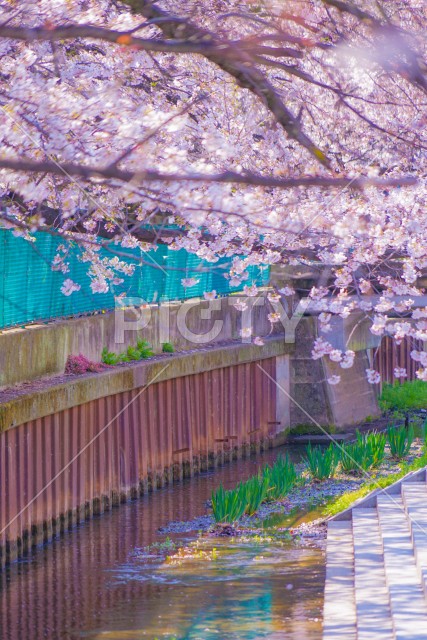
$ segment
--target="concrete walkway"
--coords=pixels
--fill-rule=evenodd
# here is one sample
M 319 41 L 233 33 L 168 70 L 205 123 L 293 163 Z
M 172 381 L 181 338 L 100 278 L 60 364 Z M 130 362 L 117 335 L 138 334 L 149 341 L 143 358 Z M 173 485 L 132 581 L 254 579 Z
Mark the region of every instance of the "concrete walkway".
M 427 493 L 426 468 L 412 473 L 383 491 L 376 491 L 362 499 L 351 508 L 331 519 L 328 524 L 327 555 L 323 640 L 427 640 Z

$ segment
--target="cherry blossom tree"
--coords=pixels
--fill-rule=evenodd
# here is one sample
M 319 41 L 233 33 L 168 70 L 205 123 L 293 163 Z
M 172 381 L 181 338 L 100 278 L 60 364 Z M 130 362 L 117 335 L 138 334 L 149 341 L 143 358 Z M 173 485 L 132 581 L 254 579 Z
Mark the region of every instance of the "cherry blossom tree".
M 270 264 L 292 265 L 321 264 L 329 267 L 332 276 L 309 292 L 312 311 L 319 313 L 319 333 L 312 356 L 330 358 L 348 369 L 355 355 L 350 351 L 336 353 L 327 340 L 331 317 L 361 311 L 370 319 L 375 335 L 392 335 L 398 341 L 409 335 L 427 341 L 427 309 L 420 306 L 420 277 L 427 266 L 426 184 L 425 180 L 427 79 L 426 44 L 427 9 L 423 0 L 377 2 L 342 0 L 260 0 L 241 3 L 236 0 L 153 2 L 146 0 L 0 0 L 0 120 L 2 125 L 0 158 L 1 224 L 33 242 L 35 231 L 55 234 L 64 240 L 52 266 L 61 269 L 69 240 L 80 243 L 95 291 L 102 292 L 131 272 L 138 260 L 127 249 L 138 247 L 142 254 L 163 242 L 173 249 L 183 248 L 212 264 L 225 255 L 231 261 L 228 276 L 234 285 L 246 280 L 249 265 Z M 419 351 L 413 353 L 420 366 L 419 377 L 427 380 L 427 361 Z M 64 275 L 63 293 L 71 295 L 80 285 Z M 99 259 L 101 246 L 111 253 L 111 259 Z M 290 297 L 293 288 L 287 285 L 279 294 Z M 377 382 L 376 371 L 368 370 L 369 381 Z

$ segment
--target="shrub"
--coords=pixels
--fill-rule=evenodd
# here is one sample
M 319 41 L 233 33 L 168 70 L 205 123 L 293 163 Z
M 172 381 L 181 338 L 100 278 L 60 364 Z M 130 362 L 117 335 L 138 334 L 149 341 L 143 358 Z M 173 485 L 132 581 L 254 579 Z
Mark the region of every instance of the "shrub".
M 268 485 L 268 479 L 260 474 L 252 477 L 244 483 L 243 487 L 245 492 L 245 513 L 251 516 L 256 512 L 261 504 L 265 499 L 267 495 Z
M 413 381 L 407 381 L 402 384 L 397 383 L 393 385 L 389 384 L 385 384 L 379 400 L 380 407 L 383 411 L 394 410 L 407 411 L 411 409 L 424 409 L 427 405 L 427 384 L 421 380 L 415 380 Z
M 407 455 L 414 439 L 414 430 L 411 425 L 408 429 L 404 426 L 398 428 L 390 427 L 387 430 L 387 437 L 392 457 L 399 460 Z
M 213 515 L 216 522 L 232 524 L 238 520 L 244 513 L 246 506 L 246 489 L 244 484 L 240 483 L 236 489 L 225 491 L 221 483 L 220 487 L 216 491 L 212 492 L 212 505 Z
M 162 352 L 167 353 L 174 353 L 175 350 L 173 344 L 169 342 L 166 342 L 162 344 Z
M 65 369 L 66 374 L 80 375 L 89 372 L 98 372 L 104 369 L 103 363 L 96 363 L 91 361 L 81 354 L 77 356 L 73 355 L 69 355 L 66 362 Z
M 144 340 L 138 340 L 136 347 L 130 346 L 125 351 L 120 354 L 116 354 L 115 352 L 109 352 L 107 347 L 104 348 L 101 355 L 102 362 L 108 365 L 115 365 L 128 362 L 141 360 L 153 356 L 154 354 L 149 344 Z
M 332 444 L 326 449 L 319 446 L 312 447 L 310 443 L 306 449 L 306 455 L 303 459 L 307 465 L 310 473 L 314 479 L 321 480 L 332 477 L 335 473 L 339 460 L 339 451 L 337 447 Z
M 281 499 L 285 496 L 296 482 L 297 478 L 295 467 L 287 455 L 283 459 L 282 455 L 278 457 L 274 465 L 271 467 L 267 465 L 263 471 L 264 477 L 267 479 L 268 485 L 267 499 L 272 501 Z

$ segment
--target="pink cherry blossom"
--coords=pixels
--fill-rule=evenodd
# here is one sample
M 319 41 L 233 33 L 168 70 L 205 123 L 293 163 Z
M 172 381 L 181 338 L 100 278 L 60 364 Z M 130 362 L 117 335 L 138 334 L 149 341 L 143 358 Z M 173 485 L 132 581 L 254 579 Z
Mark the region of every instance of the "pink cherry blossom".
M 295 294 L 295 291 L 293 287 L 287 285 L 287 286 L 284 287 L 279 289 L 279 293 L 280 293 L 285 296 L 290 296 Z
M 407 376 L 407 372 L 405 368 L 399 367 L 395 367 L 394 370 L 394 377 L 397 378 L 406 378 Z
M 253 297 L 257 295 L 258 291 L 258 289 L 256 285 L 250 285 L 252 286 L 245 285 L 243 288 L 243 290 L 244 294 L 250 297 Z
M 340 362 L 342 358 L 342 354 L 340 350 L 336 349 L 334 349 L 329 352 L 329 356 L 332 361 L 336 362 Z
M 243 300 L 239 300 L 233 304 L 234 308 L 239 311 L 245 311 L 248 307 L 248 306 Z
M 193 277 L 188 277 L 190 278 L 185 278 L 181 279 L 181 285 L 185 288 L 191 287 L 197 284 L 198 284 L 199 280 L 198 279 Z
M 61 291 L 64 295 L 69 296 L 73 293 L 73 292 L 81 290 L 81 286 L 69 278 L 68 277 L 63 283 L 61 287 Z
M 251 275 L 272 266 L 272 282 L 288 283 L 278 290 L 290 307 L 300 295 L 310 298 L 309 313 L 319 313 L 319 332 L 331 334 L 340 322 L 370 322 L 373 336 L 391 336 L 397 345 L 408 336 L 427 342 L 427 326 L 411 324 L 427 317 L 420 278 L 427 269 L 427 246 L 425 156 L 427 133 L 425 110 L 427 18 L 423 1 L 387 0 L 387 17 L 374 2 L 359 3 L 366 15 L 362 19 L 351 3 L 287 3 L 285 13 L 270 2 L 262 3 L 262 20 L 254 20 L 252 4 L 230 0 L 226 3 L 189 2 L 161 3 L 164 21 L 153 16 L 155 2 L 10 0 L 1 5 L 0 42 L 3 107 L 0 111 L 0 153 L 1 227 L 37 246 L 36 235 L 52 233 L 61 240 L 51 268 L 69 276 L 60 289 L 66 296 L 79 289 L 67 255 L 70 247 L 77 248 L 79 262 L 86 267 L 93 294 L 107 293 L 146 263 L 161 273 L 173 268 L 172 252 L 185 251 L 253 299 L 260 293 Z M 327 341 L 318 337 L 313 346 L 313 359 L 330 355 L 343 369 L 351 367 L 356 357 L 347 351 L 339 356 Z M 199 282 L 197 277 L 183 277 L 181 283 L 187 290 Z M 234 308 L 243 312 L 248 304 L 237 301 Z M 268 293 L 270 303 L 279 303 L 275 293 Z M 425 357 L 414 350 L 423 370 Z M 279 322 L 278 314 L 270 313 L 269 321 Z M 205 300 L 213 299 L 213 291 L 204 292 Z
M 377 384 L 380 382 L 381 378 L 380 373 L 372 369 L 366 369 L 366 376 L 369 383 L 373 384 Z

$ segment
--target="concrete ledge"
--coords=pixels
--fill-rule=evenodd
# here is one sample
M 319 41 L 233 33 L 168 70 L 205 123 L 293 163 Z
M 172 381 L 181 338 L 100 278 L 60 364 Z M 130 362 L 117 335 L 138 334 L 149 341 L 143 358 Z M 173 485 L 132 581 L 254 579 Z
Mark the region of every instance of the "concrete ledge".
M 309 434 L 297 436 L 290 436 L 288 442 L 292 444 L 302 445 L 309 444 L 315 445 L 318 444 L 328 445 L 332 442 L 346 442 L 355 439 L 355 432 L 349 432 L 347 433 L 332 433 L 329 435 L 321 435 Z
M 24 423 L 107 396 L 143 387 L 152 382 L 158 382 L 211 370 L 278 356 L 291 352 L 294 345 L 286 344 L 283 338 L 272 337 L 266 340 L 264 346 L 234 344 L 155 358 L 103 372 L 74 377 L 70 377 L 69 381 L 57 383 L 53 380 L 51 385 L 28 392 L 24 391 L 9 401 L 0 404 L 0 433 Z

